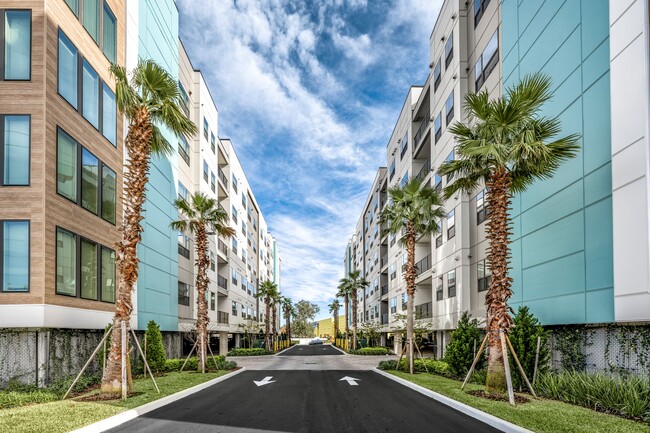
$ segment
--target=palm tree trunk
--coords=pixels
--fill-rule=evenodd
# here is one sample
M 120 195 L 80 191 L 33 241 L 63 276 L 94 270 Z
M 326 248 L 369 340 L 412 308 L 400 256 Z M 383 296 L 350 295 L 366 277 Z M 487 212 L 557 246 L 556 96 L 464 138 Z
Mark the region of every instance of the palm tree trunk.
M 352 301 L 352 305 L 353 335 L 353 349 L 356 350 L 357 348 L 357 316 L 358 300 L 356 291 L 355 291 Z
M 406 234 L 407 240 L 407 266 L 405 274 L 407 297 L 407 341 L 409 353 L 409 370 L 412 375 L 414 372 L 414 350 L 413 346 L 414 340 L 414 306 L 415 280 L 416 276 L 415 265 L 415 240 L 416 234 L 412 224 L 410 221 L 407 225 L 407 230 Z
M 267 351 L 270 351 L 269 332 L 270 334 L 270 301 L 269 297 L 266 297 L 265 300 L 266 307 L 265 324 L 265 347 Z
M 197 316 L 196 327 L 199 340 L 198 348 L 199 352 L 197 357 L 198 361 L 197 366 L 197 371 L 205 372 L 206 359 L 207 355 L 207 326 L 209 321 L 206 294 L 209 283 L 209 279 L 207 275 L 207 269 L 209 265 L 209 260 L 207 252 L 208 246 L 208 240 L 205 225 L 201 223 L 196 234 L 196 247 L 197 257 L 196 261 L 197 269 L 196 283 L 197 293 Z
M 344 302 L 345 306 L 345 336 L 346 344 L 347 344 L 349 337 L 349 302 L 348 297 L 346 294 Z
M 271 311 L 272 318 L 271 322 L 272 326 L 271 333 L 273 345 L 273 349 L 275 349 L 274 345 L 277 340 L 276 329 L 276 323 L 277 323 L 276 319 L 276 315 L 277 307 L 274 302 L 272 305 L 272 313 Z
M 125 320 L 128 332 L 132 309 L 132 290 L 138 278 L 139 261 L 137 255 L 137 246 L 140 241 L 143 228 L 140 224 L 143 204 L 146 198 L 146 187 L 148 180 L 153 130 L 148 111 L 140 108 L 134 115 L 130 122 L 125 145 L 127 152 L 124 174 L 123 201 L 124 207 L 122 233 L 122 240 L 116 246 L 116 262 L 118 281 L 116 297 L 116 306 L 111 337 L 111 343 L 106 366 L 102 380 L 101 394 L 121 394 L 121 322 Z M 130 391 L 133 386 L 127 349 L 127 386 Z
M 511 295 L 512 278 L 508 276 L 509 260 L 509 239 L 511 232 L 509 224 L 509 210 L 511 202 L 510 184 L 511 180 L 505 168 L 501 168 L 492 173 L 487 184 L 489 213 L 486 236 L 489 240 L 488 259 L 492 276 L 486 297 L 488 330 L 489 334 L 489 353 L 486 389 L 488 393 L 504 394 L 506 390 L 505 370 L 499 333 L 508 331 L 512 323 L 507 302 Z
M 289 346 L 291 346 L 291 314 L 289 311 L 287 318 L 287 337 L 289 342 Z

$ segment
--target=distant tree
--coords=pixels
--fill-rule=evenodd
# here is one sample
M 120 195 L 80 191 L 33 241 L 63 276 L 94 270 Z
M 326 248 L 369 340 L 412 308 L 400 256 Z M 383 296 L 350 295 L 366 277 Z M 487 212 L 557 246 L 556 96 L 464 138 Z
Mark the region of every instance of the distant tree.
M 332 303 L 328 305 L 329 311 L 331 313 L 333 313 L 333 330 L 334 338 L 337 338 L 339 331 L 338 326 L 338 322 L 339 310 L 341 306 L 340 302 L 339 301 L 336 297 Z
M 308 338 L 314 336 L 314 329 L 313 322 L 316 315 L 321 309 L 315 304 L 305 300 L 301 300 L 295 305 L 296 313 L 296 318 L 293 324 L 293 331 L 297 337 Z
M 276 297 L 278 292 L 278 288 L 276 284 L 269 280 L 266 280 L 260 284 L 256 297 L 264 300 L 266 312 L 265 315 L 265 347 L 267 351 L 271 351 L 271 346 L 269 337 L 271 324 L 270 325 L 272 300 Z

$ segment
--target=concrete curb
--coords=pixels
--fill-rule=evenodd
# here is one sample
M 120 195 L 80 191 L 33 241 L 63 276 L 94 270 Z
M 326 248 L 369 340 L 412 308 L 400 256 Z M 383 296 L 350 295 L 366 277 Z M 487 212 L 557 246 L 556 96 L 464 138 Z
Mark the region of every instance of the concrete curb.
M 281 351 L 274 354 L 271 356 L 277 356 L 281 355 L 281 354 L 295 346 L 296 345 L 292 346 L 291 346 L 287 348 L 282 349 Z
M 434 400 L 444 404 L 484 423 L 500 430 L 506 433 L 534 433 L 534 432 L 499 418 L 440 394 L 409 381 L 385 372 L 375 367 L 372 371 L 399 383 Z
M 348 353 L 336 346 L 332 344 L 331 343 L 331 347 L 332 347 L 338 350 L 343 354 L 345 355 L 349 355 L 349 353 Z
M 244 371 L 245 366 L 235 371 L 176 393 L 159 399 L 130 410 L 121 413 L 70 432 L 73 433 L 91 433 L 102 432 L 113 428 L 133 419 L 171 403 L 198 392 L 218 383 L 226 380 Z

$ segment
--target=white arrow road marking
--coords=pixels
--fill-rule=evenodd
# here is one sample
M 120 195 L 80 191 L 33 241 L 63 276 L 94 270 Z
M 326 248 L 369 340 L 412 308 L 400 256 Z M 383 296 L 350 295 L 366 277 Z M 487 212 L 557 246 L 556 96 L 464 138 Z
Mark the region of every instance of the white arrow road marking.
M 354 381 L 360 381 L 360 379 L 354 378 L 347 376 L 346 376 L 342 378 L 338 381 L 347 381 L 349 385 L 353 386 L 357 386 L 358 384 Z
M 271 383 L 276 382 L 271 380 L 272 378 L 272 376 L 267 376 L 261 381 L 254 381 L 254 382 L 258 387 L 261 386 Z

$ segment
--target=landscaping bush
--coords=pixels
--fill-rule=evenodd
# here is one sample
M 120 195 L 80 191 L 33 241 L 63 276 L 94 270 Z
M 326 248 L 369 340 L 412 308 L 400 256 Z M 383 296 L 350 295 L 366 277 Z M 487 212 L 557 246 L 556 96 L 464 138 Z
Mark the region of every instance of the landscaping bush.
M 444 360 L 449 366 L 451 373 L 458 377 L 466 375 L 470 368 L 474 359 L 474 348 L 475 344 L 478 351 L 482 338 L 478 326 L 478 321 L 472 318 L 468 312 L 464 312 L 459 320 L 457 329 L 451 332 L 451 339 L 446 348 Z M 485 356 L 480 356 L 475 369 L 481 370 L 485 362 Z
M 532 382 L 535 362 L 537 342 L 538 337 L 541 338 L 538 367 L 538 374 L 548 371 L 550 352 L 547 342 L 548 338 L 548 332 L 542 327 L 537 318 L 530 312 L 528 307 L 524 306 L 519 308 L 513 320 L 513 326 L 509 332 L 509 336 L 515 352 L 529 380 Z M 511 354 L 510 355 L 510 365 L 513 366 L 512 373 L 513 385 L 517 388 L 521 390 L 527 389 Z
M 383 347 L 363 347 L 363 348 L 356 350 L 349 350 L 350 355 L 351 354 L 360 355 L 387 355 L 389 352 L 387 348 Z
M 267 351 L 263 348 L 235 348 L 228 352 L 228 356 L 255 356 L 273 354 L 273 351 Z
M 219 355 L 212 357 L 208 356 L 206 359 L 206 367 L 207 369 L 230 370 L 235 368 L 238 366 L 235 362 L 226 360 L 225 356 L 221 355 Z M 186 359 L 170 359 L 166 360 L 164 370 L 165 372 L 179 371 Z M 198 362 L 197 357 L 191 357 L 185 366 L 184 371 L 198 370 Z M 216 368 L 215 365 L 215 360 L 216 362 Z
M 607 375 L 602 373 L 596 374 L 574 371 L 567 371 L 563 372 L 552 372 L 539 375 L 536 384 L 536 392 L 542 396 L 633 419 L 650 421 L 650 379 L 641 377 L 631 376 L 624 377 Z
M 450 377 L 451 373 L 449 365 L 445 362 L 427 358 L 422 359 L 414 359 L 414 372 L 421 373 L 427 372 L 444 376 Z M 393 360 L 389 360 L 387 361 L 381 361 L 377 367 L 381 370 L 396 370 L 397 361 Z M 405 359 L 402 359 L 400 363 L 400 370 L 403 370 L 407 368 L 407 363 Z
M 159 326 L 152 319 L 148 324 L 145 334 L 146 338 L 146 346 L 144 349 L 146 355 L 146 359 L 152 372 L 159 372 L 164 371 L 166 359 L 164 347 L 162 341 L 162 335 Z

